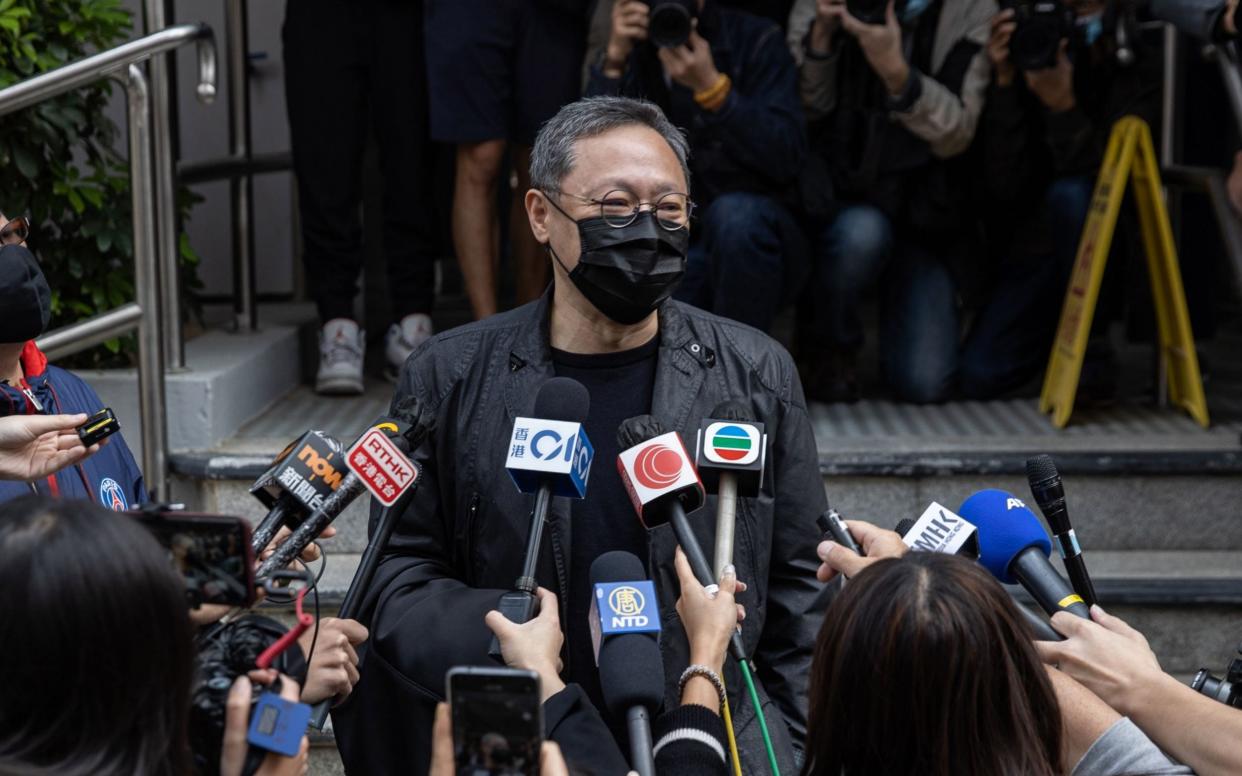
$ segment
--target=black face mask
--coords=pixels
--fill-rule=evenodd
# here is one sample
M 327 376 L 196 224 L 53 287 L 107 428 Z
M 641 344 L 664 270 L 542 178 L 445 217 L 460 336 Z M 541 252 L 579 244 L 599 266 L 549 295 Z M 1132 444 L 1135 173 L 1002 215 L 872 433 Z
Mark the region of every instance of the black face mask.
M 548 244 L 550 252 L 568 273 L 569 278 L 593 306 L 610 319 L 622 325 L 633 325 L 643 320 L 673 293 L 685 273 L 689 236 L 689 229 L 667 230 L 660 226 L 653 212 L 643 212 L 632 223 L 623 227 L 612 226 L 600 217 L 577 221 L 582 251 L 577 266 L 570 272 Z
M 33 254 L 25 247 L 18 245 L 0 246 L 0 342 L 7 343 L 25 342 L 41 335 L 47 329 L 51 314 L 50 289 L 46 279 Z

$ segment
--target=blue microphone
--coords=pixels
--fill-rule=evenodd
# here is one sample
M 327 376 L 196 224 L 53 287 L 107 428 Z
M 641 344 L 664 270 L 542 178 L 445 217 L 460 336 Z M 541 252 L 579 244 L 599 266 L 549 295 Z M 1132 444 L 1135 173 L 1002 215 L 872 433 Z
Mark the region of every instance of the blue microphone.
M 650 718 L 660 708 L 664 693 L 664 668 L 659 646 L 660 622 L 655 589 L 637 556 L 623 551 L 611 551 L 600 556 L 591 564 L 592 604 L 589 624 L 594 644 L 601 688 L 609 712 L 616 719 L 626 718 L 631 748 L 631 766 L 642 776 L 654 776 L 655 770 Z
M 1020 499 L 1003 490 L 987 489 L 974 494 L 965 500 L 957 512 L 977 528 L 980 552 L 979 560 L 1001 583 L 1021 585 L 1050 616 L 1058 611 L 1065 611 L 1085 619 L 1090 619 L 1089 609 L 1083 600 L 1049 562 L 1051 543 L 1039 520 Z

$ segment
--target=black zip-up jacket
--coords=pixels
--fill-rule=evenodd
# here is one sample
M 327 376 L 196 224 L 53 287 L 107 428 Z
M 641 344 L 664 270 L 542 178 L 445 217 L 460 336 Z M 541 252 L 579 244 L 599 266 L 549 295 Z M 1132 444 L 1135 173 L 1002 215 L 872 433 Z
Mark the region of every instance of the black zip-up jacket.
M 397 528 L 369 592 L 371 638 L 358 688 L 333 719 L 349 773 L 425 773 L 434 702 L 443 698 L 445 672 L 455 664 L 494 665 L 486 655 L 491 636 L 483 618 L 519 575 L 529 528 L 531 498 L 517 491 L 503 467 L 514 417 L 531 413 L 538 388 L 554 374 L 549 342 L 549 295 L 538 302 L 439 334 L 413 354 L 404 367 L 393 403 L 411 395 L 436 412 L 437 430 L 412 456 L 423 472 L 420 488 Z M 759 331 L 670 300 L 660 306 L 659 349 L 651 412 L 691 444 L 702 419 L 725 398 L 747 401 L 770 439 L 762 494 L 738 502 L 734 560 L 739 578 L 750 586 L 739 598 L 748 611 L 741 637 L 758 670 L 756 678 L 782 771 L 796 772 L 793 750 L 805 734 L 806 692 L 813 645 L 829 595 L 816 579 L 818 530 L 814 519 L 826 506 L 816 447 L 797 373 L 787 352 Z M 680 590 L 674 568 L 675 536 L 664 525 L 649 533 L 648 560 L 659 598 L 666 681 L 666 708 L 677 707 L 677 681 L 689 661 L 687 640 L 674 607 Z M 557 592 L 563 609 L 571 583 L 569 561 L 573 533 L 566 501 L 554 498 L 537 573 L 538 583 Z M 735 665 L 725 670 L 734 700 L 733 717 L 746 773 L 767 770 L 762 740 Z M 603 748 L 591 740 L 558 739 L 571 763 L 589 773 L 625 773 L 623 763 L 598 763 Z M 714 496 L 691 519 L 703 547 L 714 546 Z M 616 465 L 599 459 L 594 466 Z

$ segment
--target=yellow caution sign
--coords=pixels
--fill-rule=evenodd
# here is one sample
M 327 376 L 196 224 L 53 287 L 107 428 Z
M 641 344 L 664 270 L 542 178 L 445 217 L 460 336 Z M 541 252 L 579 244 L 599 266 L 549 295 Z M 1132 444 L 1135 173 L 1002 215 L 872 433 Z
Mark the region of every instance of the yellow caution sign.
M 1133 182 L 1157 321 L 1160 351 L 1168 381 L 1170 402 L 1183 408 L 1202 426 L 1208 427 L 1209 417 L 1171 227 L 1162 195 L 1159 173 L 1148 125 L 1136 116 L 1125 116 L 1114 125 L 1096 186 L 1073 268 L 1040 399 L 1040 412 L 1051 412 L 1053 425 L 1062 429 L 1070 419 L 1100 287 L 1127 181 Z

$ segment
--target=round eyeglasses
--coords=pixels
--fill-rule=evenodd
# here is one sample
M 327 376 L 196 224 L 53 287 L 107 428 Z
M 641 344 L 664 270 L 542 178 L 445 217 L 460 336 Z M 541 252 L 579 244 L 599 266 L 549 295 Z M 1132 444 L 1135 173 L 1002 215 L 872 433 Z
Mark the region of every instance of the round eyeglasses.
M 615 189 L 598 198 L 584 197 L 560 191 L 558 193 L 599 207 L 600 218 L 609 225 L 618 228 L 628 226 L 634 222 L 645 208 L 654 214 L 657 222 L 665 230 L 674 231 L 688 227 L 694 206 L 687 194 L 676 192 L 667 193 L 653 201 L 644 201 L 632 192 L 622 189 Z

